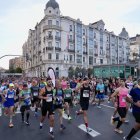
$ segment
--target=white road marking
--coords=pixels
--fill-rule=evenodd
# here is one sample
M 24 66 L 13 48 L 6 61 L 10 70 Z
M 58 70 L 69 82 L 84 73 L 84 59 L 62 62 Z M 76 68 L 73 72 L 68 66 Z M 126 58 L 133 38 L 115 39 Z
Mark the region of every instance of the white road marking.
M 140 138 L 135 137 L 135 139 L 140 140 Z
M 102 104 L 101 103 L 102 106 L 107 107 L 113 109 L 115 109 L 115 107 L 110 106 Z
M 93 130 L 87 134 L 91 135 L 92 137 L 96 137 L 100 135 L 101 135 L 101 134 L 91 128 L 88 129 Z M 85 132 L 87 132 L 86 128 L 84 124 L 82 124 L 77 127 L 79 128 Z

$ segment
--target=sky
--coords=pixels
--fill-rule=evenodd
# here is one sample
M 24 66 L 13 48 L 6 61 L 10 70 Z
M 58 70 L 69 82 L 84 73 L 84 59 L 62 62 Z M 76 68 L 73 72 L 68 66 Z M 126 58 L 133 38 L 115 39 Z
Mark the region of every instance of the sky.
M 109 31 L 113 31 L 117 36 L 121 31 L 124 26 L 128 32 L 130 37 L 137 35 L 135 34 L 140 34 L 140 15 L 139 17 L 140 9 L 140 0 L 55 0 L 59 3 L 61 14 L 61 15 L 65 16 L 69 16 L 75 19 L 79 19 L 85 24 L 87 24 L 95 22 L 101 19 L 105 22 L 105 28 Z M 34 29 L 36 23 L 41 21 L 41 20 L 44 16 L 44 12 L 45 6 L 48 1 L 49 0 L 0 0 L 0 57 L 4 55 L 10 54 L 15 55 L 21 55 L 22 53 L 22 46 L 27 39 L 28 37 L 28 33 L 29 29 Z M 14 58 L 12 57 L 6 57 L 2 59 L 0 59 L 0 67 L 2 67 L 8 69 L 9 67 L 9 59 Z

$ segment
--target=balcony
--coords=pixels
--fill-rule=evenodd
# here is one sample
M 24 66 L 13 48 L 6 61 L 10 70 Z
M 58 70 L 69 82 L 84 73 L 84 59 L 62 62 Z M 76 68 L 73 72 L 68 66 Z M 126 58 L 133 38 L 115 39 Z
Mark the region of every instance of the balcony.
M 83 46 L 86 46 L 86 42 L 85 43 L 84 41 Z
M 73 49 L 68 49 L 68 52 L 74 53 L 76 51 Z
M 73 39 L 69 39 L 70 44 L 71 43 L 74 43 L 74 40 Z
M 47 30 L 52 29 L 60 30 L 61 32 L 61 27 L 56 25 L 47 25 L 43 27 L 43 31 Z
M 94 54 L 97 58 L 98 54 L 97 53 Z
M 50 51 L 53 50 L 53 46 L 49 47 L 45 47 L 47 48 L 45 49 Z
M 84 55 L 87 55 L 87 52 L 83 52 Z
M 59 64 L 57 63 L 62 64 L 64 63 L 64 60 L 55 60 L 49 59 L 51 60 L 43 60 L 43 64 L 44 63 L 57 64 L 55 63 Z
M 50 36 L 47 36 L 48 41 L 49 40 L 53 40 L 53 36 L 52 35 L 48 35 Z
M 94 45 L 94 48 L 98 48 L 98 45 Z
M 61 51 L 61 48 L 59 47 L 55 47 L 56 52 L 57 51 Z
M 55 40 L 58 41 L 62 40 L 61 39 L 61 37 L 57 36 L 55 36 Z

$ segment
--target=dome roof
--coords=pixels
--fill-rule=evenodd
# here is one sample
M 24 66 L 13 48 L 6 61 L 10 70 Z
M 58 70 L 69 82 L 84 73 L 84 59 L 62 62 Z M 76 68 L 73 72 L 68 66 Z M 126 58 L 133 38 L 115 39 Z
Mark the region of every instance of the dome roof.
M 59 4 L 54 0 L 49 0 L 49 1 L 46 5 L 46 10 L 48 7 L 52 7 L 54 9 L 59 8 Z

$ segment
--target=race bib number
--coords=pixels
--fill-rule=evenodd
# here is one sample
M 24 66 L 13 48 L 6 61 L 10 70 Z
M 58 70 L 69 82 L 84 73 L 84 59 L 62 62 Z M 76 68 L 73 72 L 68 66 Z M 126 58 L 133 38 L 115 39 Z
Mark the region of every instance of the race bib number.
M 8 95 L 8 98 L 14 98 L 14 96 L 15 95 L 12 94 Z
M 88 90 L 84 90 L 83 93 L 83 97 L 88 98 L 89 96 L 89 91 Z
M 66 97 L 69 98 L 72 96 L 70 94 L 66 94 Z
M 34 96 L 38 96 L 38 92 L 34 92 L 33 94 Z
M 103 90 L 100 90 L 100 93 L 103 93 Z
M 46 102 L 52 102 L 52 95 L 49 95 L 48 93 Z
M 124 103 L 126 102 L 126 98 L 124 96 L 122 99 L 123 104 Z

